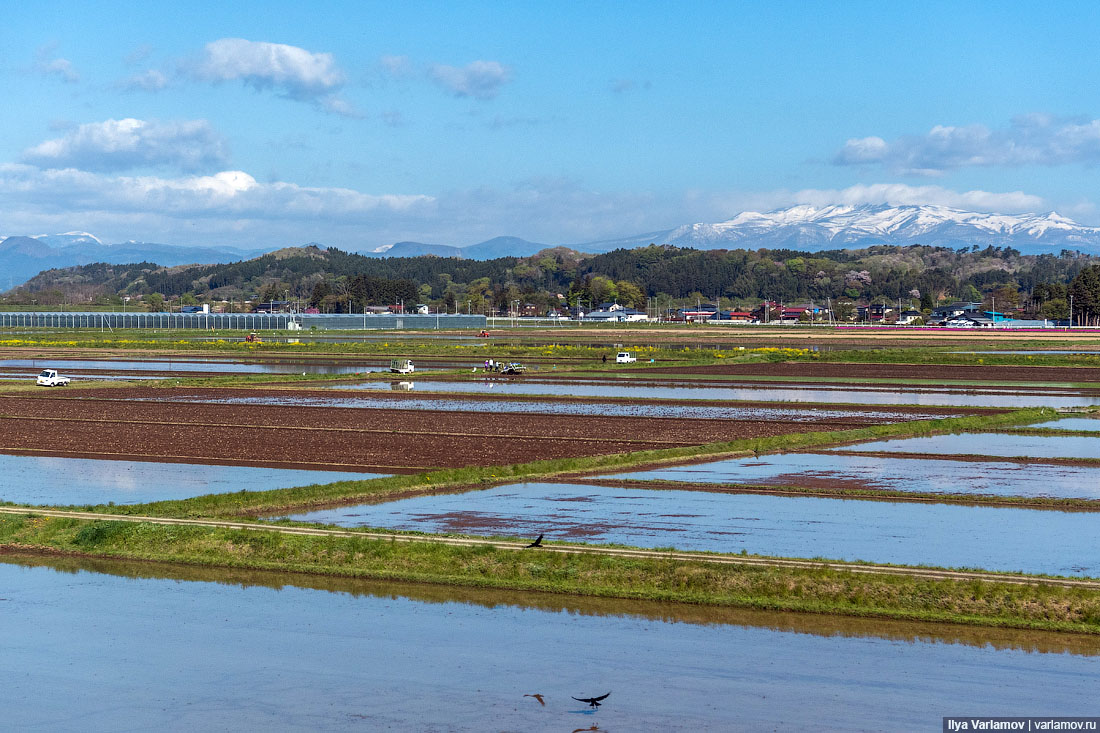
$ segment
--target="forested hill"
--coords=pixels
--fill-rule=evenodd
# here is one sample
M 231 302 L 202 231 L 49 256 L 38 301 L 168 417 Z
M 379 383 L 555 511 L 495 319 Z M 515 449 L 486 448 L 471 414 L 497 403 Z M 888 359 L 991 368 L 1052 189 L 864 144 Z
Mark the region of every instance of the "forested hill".
M 205 300 L 282 300 L 285 295 L 331 311 L 354 310 L 360 306 L 415 301 L 464 310 L 497 307 L 519 300 L 543 308 L 567 302 L 598 303 L 613 300 L 641 307 L 652 297 L 672 301 L 722 298 L 733 304 L 747 304 L 765 298 L 788 303 L 806 300 L 928 299 L 959 298 L 974 300 L 1000 289 L 1003 300 L 1060 297 L 1046 286 L 1066 285 L 1085 267 L 1100 260 L 1068 250 L 1057 254 L 1023 255 L 1011 248 L 955 249 L 914 245 L 806 253 L 789 250 L 695 250 L 662 245 L 589 256 L 564 248 L 549 249 L 527 258 L 507 257 L 484 261 L 428 256 L 405 258 L 375 258 L 312 246 L 283 249 L 254 259 L 228 264 L 161 267 L 151 263 L 127 265 L 96 264 L 43 272 L 7 296 L 8 302 L 94 301 L 126 295 Z

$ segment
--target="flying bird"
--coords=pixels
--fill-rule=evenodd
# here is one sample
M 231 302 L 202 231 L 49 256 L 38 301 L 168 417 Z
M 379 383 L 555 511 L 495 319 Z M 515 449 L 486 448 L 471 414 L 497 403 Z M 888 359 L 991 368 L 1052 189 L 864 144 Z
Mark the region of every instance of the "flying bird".
M 542 547 L 541 542 L 544 535 L 540 533 L 540 535 L 531 543 L 525 546 L 525 548 L 537 548 Z
M 600 707 L 600 702 L 609 696 L 610 692 L 602 696 L 589 698 L 579 698 L 573 697 L 572 699 L 582 702 L 588 703 L 591 707 L 596 708 Z
M 524 697 L 531 697 L 536 699 L 540 704 L 540 705 L 545 706 L 545 703 L 542 694 L 525 694 Z

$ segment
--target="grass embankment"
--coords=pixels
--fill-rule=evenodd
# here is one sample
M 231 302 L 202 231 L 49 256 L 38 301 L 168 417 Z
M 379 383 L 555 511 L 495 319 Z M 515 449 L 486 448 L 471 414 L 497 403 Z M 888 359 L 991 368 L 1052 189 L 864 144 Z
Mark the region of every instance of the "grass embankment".
M 269 532 L 38 517 L 31 515 L 0 516 L 0 547 L 34 548 L 40 551 L 234 568 L 273 569 L 323 575 L 413 581 L 455 585 L 777 610 L 812 612 L 1100 634 L 1100 593 L 1088 589 L 1014 584 L 1005 582 L 932 580 L 888 575 L 863 575 L 842 570 L 737 566 L 691 561 L 508 550 L 489 547 L 460 547 L 422 542 L 395 542 L 368 538 L 287 536 Z
M 931 349 L 915 346 L 908 348 L 887 348 L 860 350 L 817 351 L 795 357 L 799 360 L 835 363 L 868 363 L 961 366 L 1051 366 L 1100 367 L 1100 354 L 1003 354 L 984 352 L 977 350 L 973 353 L 954 353 L 960 347 Z M 986 348 L 999 348 L 994 345 Z
M 363 481 L 345 481 L 266 491 L 208 495 L 187 499 L 122 506 L 100 505 L 81 509 L 110 513 L 180 517 L 231 517 L 267 515 L 342 503 L 383 500 L 409 494 L 453 492 L 486 487 L 519 480 L 531 481 L 573 474 L 613 471 L 702 459 L 717 459 L 751 454 L 794 450 L 867 440 L 906 437 L 997 428 L 1050 419 L 1057 414 L 1051 408 L 1035 408 L 994 414 L 937 420 L 918 420 L 838 431 L 801 433 L 762 438 L 751 438 L 693 446 L 586 457 L 539 461 L 515 465 L 442 469 L 414 475 L 402 475 Z

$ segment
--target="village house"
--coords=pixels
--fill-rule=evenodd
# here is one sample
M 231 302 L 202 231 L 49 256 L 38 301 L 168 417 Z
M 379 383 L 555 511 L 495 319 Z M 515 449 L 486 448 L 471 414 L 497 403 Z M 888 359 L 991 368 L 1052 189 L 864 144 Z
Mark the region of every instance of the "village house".
M 895 311 L 884 303 L 872 303 L 870 304 L 857 306 L 857 317 L 859 321 L 874 323 L 877 322 L 882 323 L 889 314 Z
M 913 309 L 908 309 L 900 313 L 896 321 L 897 325 L 911 325 L 914 321 L 921 320 L 923 324 L 924 315 L 921 311 Z
M 950 304 L 936 307 L 932 309 L 930 320 L 936 322 L 943 322 L 952 317 L 968 313 L 978 313 L 981 308 L 981 303 L 958 301 Z

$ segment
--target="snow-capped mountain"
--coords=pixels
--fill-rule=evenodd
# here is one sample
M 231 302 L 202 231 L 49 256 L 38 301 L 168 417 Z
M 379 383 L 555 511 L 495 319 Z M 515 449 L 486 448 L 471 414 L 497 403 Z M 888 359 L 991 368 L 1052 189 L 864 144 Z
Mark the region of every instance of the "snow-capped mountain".
M 1012 246 L 1026 253 L 1057 251 L 1061 248 L 1086 250 L 1100 248 L 1100 228 L 1083 226 L 1056 213 L 1007 215 L 972 212 L 941 206 L 836 205 L 821 207 L 801 205 L 765 213 L 744 212 L 723 223 L 685 225 L 669 231 L 664 241 L 670 244 L 700 248 L 769 247 L 815 250 L 881 244 L 921 244 L 945 246 L 978 245 Z
M 76 231 L 59 234 L 47 235 L 49 234 L 31 235 L 31 238 L 37 240 L 51 247 L 58 248 L 62 248 L 79 245 L 104 245 L 105 243 L 93 234 L 86 232 Z

